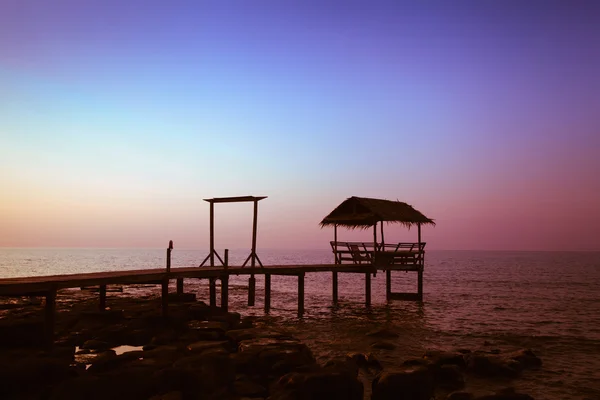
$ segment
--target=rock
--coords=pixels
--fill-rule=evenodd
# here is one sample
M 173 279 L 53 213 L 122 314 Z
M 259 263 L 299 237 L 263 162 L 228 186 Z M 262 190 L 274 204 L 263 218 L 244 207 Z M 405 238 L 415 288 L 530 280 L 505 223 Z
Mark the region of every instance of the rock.
M 375 349 L 381 349 L 388 350 L 392 350 L 396 348 L 396 345 L 392 343 L 383 341 L 378 341 L 380 342 L 375 342 L 371 344 L 371 347 Z
M 154 373 L 153 380 L 155 383 L 157 392 L 164 393 L 179 393 L 182 398 L 203 398 L 199 395 L 203 392 L 202 382 L 198 378 L 196 371 L 188 368 L 168 367 Z
M 438 367 L 445 365 L 455 365 L 461 368 L 466 368 L 466 363 L 464 354 L 459 352 L 449 352 L 445 351 L 429 350 L 424 354 L 423 358 L 430 361 L 434 365 Z
M 398 338 L 399 336 L 397 333 L 390 330 L 383 328 L 385 329 L 380 329 L 372 331 L 366 333 L 366 336 L 384 339 L 389 339 Z
M 103 341 L 97 340 L 95 340 L 91 339 L 93 340 L 88 340 L 81 345 L 81 349 L 86 350 L 90 350 L 98 352 L 109 350 L 112 346 L 108 343 Z
M 196 376 L 197 380 L 204 391 L 212 392 L 222 388 L 232 389 L 235 378 L 235 366 L 233 361 L 229 354 L 224 349 L 210 349 L 199 354 L 195 354 L 179 359 L 173 364 L 173 368 L 188 370 L 193 372 Z
M 540 368 L 542 365 L 542 360 L 534 354 L 532 350 L 528 349 L 523 349 L 507 355 L 510 359 L 514 360 L 520 363 L 523 369 L 536 368 Z
M 457 390 L 463 388 L 465 385 L 465 381 L 462 373 L 460 368 L 456 365 L 449 365 L 444 365 L 434 371 L 434 376 L 436 387 L 440 387 L 449 390 Z
M 263 398 L 267 396 L 268 392 L 266 388 L 259 384 L 252 381 L 246 377 L 236 380 L 234 383 L 234 391 L 237 395 L 245 397 L 259 397 Z
M 181 392 L 177 391 L 174 391 L 163 394 L 154 396 L 147 400 L 183 400 L 183 395 Z
M 521 369 L 520 365 L 517 361 L 504 359 L 500 356 L 478 352 L 475 352 L 469 355 L 467 369 L 474 374 L 486 377 L 498 377 L 496 376 L 513 378 L 518 376 Z
M 305 345 L 296 340 L 280 340 L 272 338 L 258 338 L 254 339 L 241 341 L 239 345 L 239 352 L 236 358 L 237 371 L 252 371 L 264 376 L 273 375 L 278 377 L 302 367 L 316 364 L 315 360 L 309 348 Z
M 481 396 L 474 398 L 474 400 L 534 400 L 534 398 L 529 395 L 520 393 L 498 393 L 494 394 Z
M 233 329 L 237 328 L 240 323 L 241 319 L 241 315 L 236 312 L 228 312 L 222 315 L 217 315 L 207 318 L 211 321 L 221 322 L 225 323 L 228 329 Z
M 406 367 L 406 368 L 394 371 L 385 371 L 379 374 L 374 380 L 372 384 L 372 400 L 429 400 L 433 395 L 433 378 L 430 371 L 426 368 L 422 367 Z
M 180 294 L 176 292 L 173 292 L 168 294 L 168 302 L 171 303 L 186 303 L 195 302 L 196 300 L 196 294 L 194 293 L 182 293 Z
M 413 367 L 421 366 L 422 367 L 431 368 L 432 366 L 432 361 L 428 359 L 422 358 L 412 358 L 414 359 L 409 359 L 404 361 L 403 364 L 404 366 Z
M 354 377 L 350 375 L 335 371 L 320 370 L 318 371 L 303 373 L 294 372 L 281 377 L 277 383 L 273 385 L 270 400 L 308 400 L 312 399 L 319 400 L 362 400 L 364 389 L 362 383 Z
M 367 358 L 366 360 L 366 355 L 362 353 L 348 353 L 346 357 L 347 357 L 347 359 L 352 361 L 359 367 L 367 367 L 368 365 Z
M 69 365 L 70 361 L 62 359 L 56 359 L 48 357 L 27 357 L 19 359 L 3 360 L 0 366 L 0 398 L 29 398 L 26 393 L 38 392 L 50 386 L 72 378 L 77 375 L 77 369 Z M 33 396 L 30 398 L 37 398 Z
M 338 359 L 330 360 L 326 362 L 323 368 L 326 370 L 331 370 L 340 372 L 357 378 L 359 371 L 359 366 L 352 358 L 347 358 L 342 360 Z
M 230 349 L 230 345 L 229 341 L 198 341 L 187 346 L 188 351 L 192 353 L 200 353 L 206 350 L 211 349 L 219 348 L 224 349 Z
M 133 352 L 128 352 L 118 355 L 107 355 L 112 353 L 106 352 L 107 356 L 101 356 L 91 361 L 92 365 L 88 368 L 88 372 L 93 373 L 110 371 L 122 366 L 123 365 L 132 361 L 138 360 L 143 357 L 144 351 L 131 351 Z
M 449 394 L 446 398 L 446 400 L 471 400 L 473 399 L 473 395 L 471 393 L 463 391 L 457 391 Z

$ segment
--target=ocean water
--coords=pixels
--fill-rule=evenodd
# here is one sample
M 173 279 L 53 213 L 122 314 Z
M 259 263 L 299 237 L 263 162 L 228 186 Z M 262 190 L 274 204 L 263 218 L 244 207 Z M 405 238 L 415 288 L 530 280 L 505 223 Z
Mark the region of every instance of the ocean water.
M 309 273 L 306 277 L 305 317 L 297 319 L 297 281 L 296 277 L 272 276 L 272 309 L 268 316 L 263 313 L 263 278 L 257 274 L 257 298 L 255 307 L 247 307 L 247 276 L 232 277 L 230 281 L 230 310 L 258 316 L 262 325 L 284 327 L 309 345 L 319 360 L 324 361 L 353 352 L 373 352 L 385 367 L 392 367 L 408 358 L 421 356 L 426 349 L 500 349 L 530 348 L 543 359 L 543 369 L 525 372 L 521 378 L 514 380 L 468 380 L 468 388 L 477 391 L 490 390 L 511 386 L 538 399 L 600 399 L 600 252 L 506 252 L 428 251 L 426 257 L 423 303 L 396 301 L 387 304 L 385 298 L 385 274 L 379 273 L 372 281 L 372 307 L 364 306 L 364 274 L 339 274 L 339 306 L 333 307 L 331 300 L 331 277 L 329 273 Z M 165 267 L 165 250 L 148 249 L 0 249 L 0 278 L 9 277 Z M 258 250 L 263 264 L 291 264 L 332 263 L 330 250 Z M 399 332 L 395 350 L 375 350 L 370 347 L 373 340 L 364 334 L 380 326 Z M 205 258 L 207 251 L 174 249 L 173 266 L 196 266 Z M 416 273 L 393 272 L 393 291 L 416 291 Z M 199 300 L 208 298 L 207 280 L 186 280 L 186 291 L 197 293 Z M 159 291 L 157 286 L 124 287 L 123 295 Z M 249 252 L 231 251 L 230 265 L 240 265 Z

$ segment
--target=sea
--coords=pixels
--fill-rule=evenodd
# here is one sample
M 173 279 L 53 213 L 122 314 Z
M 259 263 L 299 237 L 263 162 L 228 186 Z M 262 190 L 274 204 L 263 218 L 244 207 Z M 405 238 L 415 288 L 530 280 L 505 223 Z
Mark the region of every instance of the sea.
M 248 276 L 233 276 L 230 280 L 230 310 L 255 317 L 262 326 L 285 329 L 306 343 L 321 362 L 358 352 L 375 354 L 385 368 L 393 368 L 407 359 L 421 356 L 428 349 L 452 350 L 459 349 L 508 351 L 525 348 L 533 350 L 543 361 L 542 369 L 526 371 L 516 380 L 467 379 L 467 388 L 477 393 L 511 387 L 540 399 L 600 399 L 600 252 L 430 251 L 425 254 L 424 301 L 385 301 L 385 273 L 378 273 L 372 280 L 372 306 L 365 307 L 364 274 L 339 274 L 339 305 L 332 305 L 331 273 L 307 273 L 305 284 L 305 316 L 297 318 L 297 278 L 288 276 L 272 276 L 272 307 L 269 314 L 264 314 L 264 279 L 258 274 L 255 307 L 247 306 Z M 153 268 L 165 268 L 166 249 L 28 248 L 1 248 L 0 253 L 0 278 Z M 264 265 L 333 263 L 331 250 L 260 250 L 256 252 Z M 198 266 L 207 255 L 207 250 L 175 249 L 172 254 L 172 266 Z M 373 338 L 365 334 L 381 327 L 397 332 L 401 337 L 393 340 L 396 347 L 392 350 L 372 349 Z M 395 271 L 392 275 L 392 291 L 397 292 L 416 291 L 416 273 Z M 185 283 L 186 292 L 196 293 L 199 300 L 208 301 L 208 284 L 206 280 L 188 279 Z M 109 293 L 108 304 L 112 295 L 159 294 L 160 288 L 150 285 L 125 286 L 122 293 Z M 231 250 L 230 265 L 240 265 L 250 253 L 246 250 Z M 3 303 L 20 301 L 16 299 L 1 299 Z M 0 310 L 0 319 L 7 314 Z

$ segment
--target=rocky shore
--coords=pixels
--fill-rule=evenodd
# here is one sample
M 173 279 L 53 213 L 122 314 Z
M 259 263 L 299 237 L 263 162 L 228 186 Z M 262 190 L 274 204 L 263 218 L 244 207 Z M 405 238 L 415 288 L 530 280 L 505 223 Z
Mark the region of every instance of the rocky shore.
M 389 399 L 424 400 L 432 399 L 527 400 L 533 397 L 512 390 L 509 382 L 527 369 L 541 367 L 541 360 L 530 350 L 507 351 L 459 349 L 450 352 L 429 351 L 419 358 L 408 359 L 398 365 L 382 365 L 373 354 L 354 353 L 319 364 L 307 346 L 287 332 L 262 326 L 257 319 L 211 307 L 191 296 L 172 299 L 168 319 L 160 316 L 160 300 L 152 296 L 138 297 L 113 297 L 110 310 L 96 312 L 97 300 L 83 296 L 76 301 L 62 303 L 57 316 L 57 341 L 52 349 L 43 349 L 41 308 L 37 305 L 6 307 L 0 320 L 0 399 L 112 399 L 116 400 L 241 399 L 297 400 L 312 399 L 385 400 Z M 506 379 L 507 388 L 493 393 L 472 393 L 464 389 L 468 379 Z M 381 329 L 370 332 L 375 349 L 393 348 L 397 333 Z

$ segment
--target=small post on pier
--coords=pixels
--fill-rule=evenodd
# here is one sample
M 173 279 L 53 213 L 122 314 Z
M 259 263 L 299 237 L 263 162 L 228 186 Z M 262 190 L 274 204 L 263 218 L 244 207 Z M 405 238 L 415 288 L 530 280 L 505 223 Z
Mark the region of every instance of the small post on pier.
M 301 319 L 304 313 L 304 283 L 305 273 L 303 272 L 299 274 L 298 275 L 298 317 Z
M 271 304 L 271 274 L 265 274 L 265 298 L 264 309 L 265 313 L 269 313 Z
M 368 308 L 371 304 L 371 272 L 367 272 L 366 274 L 365 272 L 365 303 Z
M 221 277 L 221 307 L 224 311 L 228 311 L 228 292 L 229 274 L 224 272 Z M 228 257 L 229 249 L 225 249 L 224 254 L 224 267 L 226 271 L 228 268 Z
M 254 200 L 253 224 L 252 233 L 251 268 L 255 268 L 256 264 L 256 252 L 257 230 L 257 220 L 258 204 L 258 200 Z M 248 306 L 255 306 L 255 294 L 256 282 L 254 274 L 251 274 L 249 279 L 248 298 Z
M 45 343 L 48 348 L 52 348 L 54 341 L 54 331 L 55 319 L 56 297 L 56 288 L 53 286 L 51 286 L 46 293 L 45 304 L 45 326 L 44 324 L 45 332 L 45 338 L 44 336 Z
M 105 311 L 106 307 L 106 299 L 107 289 L 107 285 L 100 285 L 99 290 L 99 310 L 101 311 Z
M 167 249 L 166 262 L 166 267 L 167 273 L 170 273 L 171 265 L 171 254 L 173 247 L 173 242 L 171 239 L 169 242 L 169 245 Z

